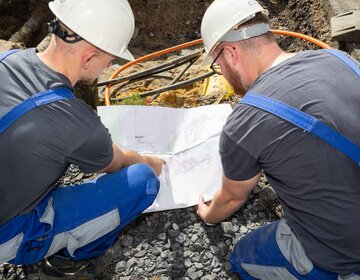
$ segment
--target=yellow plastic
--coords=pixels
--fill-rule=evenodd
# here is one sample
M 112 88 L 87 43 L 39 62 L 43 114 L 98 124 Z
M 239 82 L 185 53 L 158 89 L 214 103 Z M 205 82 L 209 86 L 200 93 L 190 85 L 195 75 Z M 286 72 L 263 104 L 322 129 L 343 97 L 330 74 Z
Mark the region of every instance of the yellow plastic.
M 216 104 L 220 103 L 222 100 L 226 100 L 227 99 L 234 94 L 234 90 L 224 77 L 221 75 L 216 74 L 209 77 L 204 80 L 203 89 L 203 95 L 215 95 L 219 97 L 215 103 Z M 213 71 L 211 70 L 209 69 L 209 71 Z

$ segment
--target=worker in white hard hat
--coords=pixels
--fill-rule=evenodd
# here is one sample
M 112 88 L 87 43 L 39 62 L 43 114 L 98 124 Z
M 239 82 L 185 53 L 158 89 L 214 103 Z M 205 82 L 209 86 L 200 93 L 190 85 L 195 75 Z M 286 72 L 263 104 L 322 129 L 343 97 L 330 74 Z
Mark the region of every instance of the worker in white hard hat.
M 122 149 L 112 143 L 111 136 L 93 109 L 73 95 L 74 85 L 79 81 L 92 83 L 115 58 L 134 60 L 127 47 L 134 30 L 134 16 L 127 0 L 54 0 L 48 4 L 56 19 L 50 23 L 51 41 L 46 50 L 39 53 L 33 48 L 19 51 L 15 50 L 0 54 L 0 171 L 0 263 L 8 262 L 14 264 L 34 264 L 41 261 L 39 274 L 42 279 L 59 279 L 92 278 L 103 270 L 111 260 L 112 246 L 124 226 L 136 218 L 154 201 L 159 189 L 159 177 L 164 163 L 160 158 L 140 155 L 136 152 Z M 72 163 L 86 174 L 97 173 L 103 175 L 75 186 L 59 187 L 55 185 Z
M 205 12 L 201 26 L 201 32 L 207 55 L 205 63 L 224 76 L 242 99 L 229 117 L 221 133 L 219 150 L 223 168 L 222 186 L 212 201 L 205 203 L 201 197 L 196 212 L 208 224 L 215 224 L 228 218 L 245 204 L 250 193 L 255 189 L 263 173 L 277 194 L 283 209 L 284 217 L 277 221 L 268 224 L 242 237 L 233 249 L 230 259 L 232 270 L 243 279 L 360 279 L 360 202 L 360 136 L 360 100 L 359 96 L 360 80 L 359 62 L 340 50 L 312 50 L 295 53 L 284 52 L 278 45 L 269 27 L 267 13 L 255 0 L 215 0 Z

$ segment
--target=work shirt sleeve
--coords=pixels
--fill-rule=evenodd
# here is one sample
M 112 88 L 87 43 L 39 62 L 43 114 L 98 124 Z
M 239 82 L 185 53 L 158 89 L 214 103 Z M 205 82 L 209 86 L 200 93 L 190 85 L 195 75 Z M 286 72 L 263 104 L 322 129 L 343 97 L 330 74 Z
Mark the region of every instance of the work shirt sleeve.
M 243 180 L 247 180 L 253 177 L 261 171 L 261 169 L 257 161 L 249 152 L 244 149 L 239 145 L 224 132 L 220 136 L 220 155 L 222 163 L 224 175 L 229 179 L 239 181 Z
M 85 173 L 91 173 L 96 172 L 108 166 L 111 162 L 114 156 L 113 152 L 112 141 L 111 137 L 107 129 L 102 123 L 99 123 L 89 136 L 68 158 L 68 162 L 79 166 L 80 170 Z

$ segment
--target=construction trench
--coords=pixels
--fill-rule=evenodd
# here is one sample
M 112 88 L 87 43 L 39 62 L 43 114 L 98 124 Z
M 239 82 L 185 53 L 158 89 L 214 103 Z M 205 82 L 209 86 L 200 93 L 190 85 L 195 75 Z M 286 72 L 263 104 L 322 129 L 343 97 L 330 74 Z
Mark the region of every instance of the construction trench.
M 210 74 L 210 70 L 201 66 L 203 45 L 199 42 L 201 17 L 212 0 L 158 0 L 154 1 L 140 0 L 129 0 L 136 19 L 136 31 L 128 48 L 139 61 L 124 68 L 121 61 L 105 70 L 98 80 L 91 88 L 80 84 L 77 88 L 77 96 L 83 99 L 91 106 L 122 104 L 188 108 L 211 104 L 228 103 L 233 106 L 240 100 L 221 78 Z M 246 204 L 226 221 L 213 227 L 206 226 L 196 214 L 194 207 L 144 214 L 125 228 L 115 244 L 115 257 L 110 265 L 97 279 L 223 279 L 240 279 L 230 271 L 229 257 L 231 250 L 238 240 L 247 233 L 278 218 L 282 212 L 273 204 L 265 205 L 260 194 L 269 186 L 267 180 L 263 177 Z M 292 31 L 297 34 L 276 35 L 282 48 L 290 52 L 321 48 L 321 44 L 346 51 L 360 61 L 360 43 L 352 42 L 352 38 L 360 42 L 360 24 L 349 34 L 340 34 L 337 40 L 333 39 L 331 20 L 333 16 L 360 9 L 360 0 L 343 1 L 339 0 L 261 0 L 259 1 L 269 12 L 272 30 Z M 47 1 L 12 1 L 0 0 L 0 50 L 36 47 L 42 50 L 46 45 L 46 22 L 52 18 L 47 9 Z M 0 264 L 0 279 L 38 279 L 37 266 L 13 266 L 9 264 Z M 78 184 L 92 178 L 97 174 L 84 174 L 75 166 L 71 165 L 58 184 L 63 185 Z M 163 53 L 166 49 L 192 42 L 188 47 L 176 47 L 174 51 Z M 299 39 L 299 35 L 306 35 L 315 40 Z M 350 17 L 348 24 L 356 26 Z M 150 53 L 154 57 L 148 59 Z

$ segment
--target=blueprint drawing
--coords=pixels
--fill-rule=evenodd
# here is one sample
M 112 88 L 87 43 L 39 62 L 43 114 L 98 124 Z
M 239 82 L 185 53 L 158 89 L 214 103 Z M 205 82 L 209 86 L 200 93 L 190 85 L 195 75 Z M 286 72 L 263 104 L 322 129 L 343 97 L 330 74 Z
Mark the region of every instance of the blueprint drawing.
M 197 204 L 200 195 L 204 195 L 205 200 L 211 200 L 221 185 L 221 177 L 222 171 L 219 153 L 219 140 L 222 127 L 232 110 L 230 104 L 220 104 L 187 109 L 183 109 L 149 106 L 136 106 L 124 105 L 102 106 L 98 107 L 98 114 L 112 136 L 114 143 L 118 144 L 120 148 L 134 150 L 141 154 L 156 155 L 167 161 L 159 178 L 160 182 L 160 191 L 154 203 L 144 212 L 149 212 L 188 207 Z

